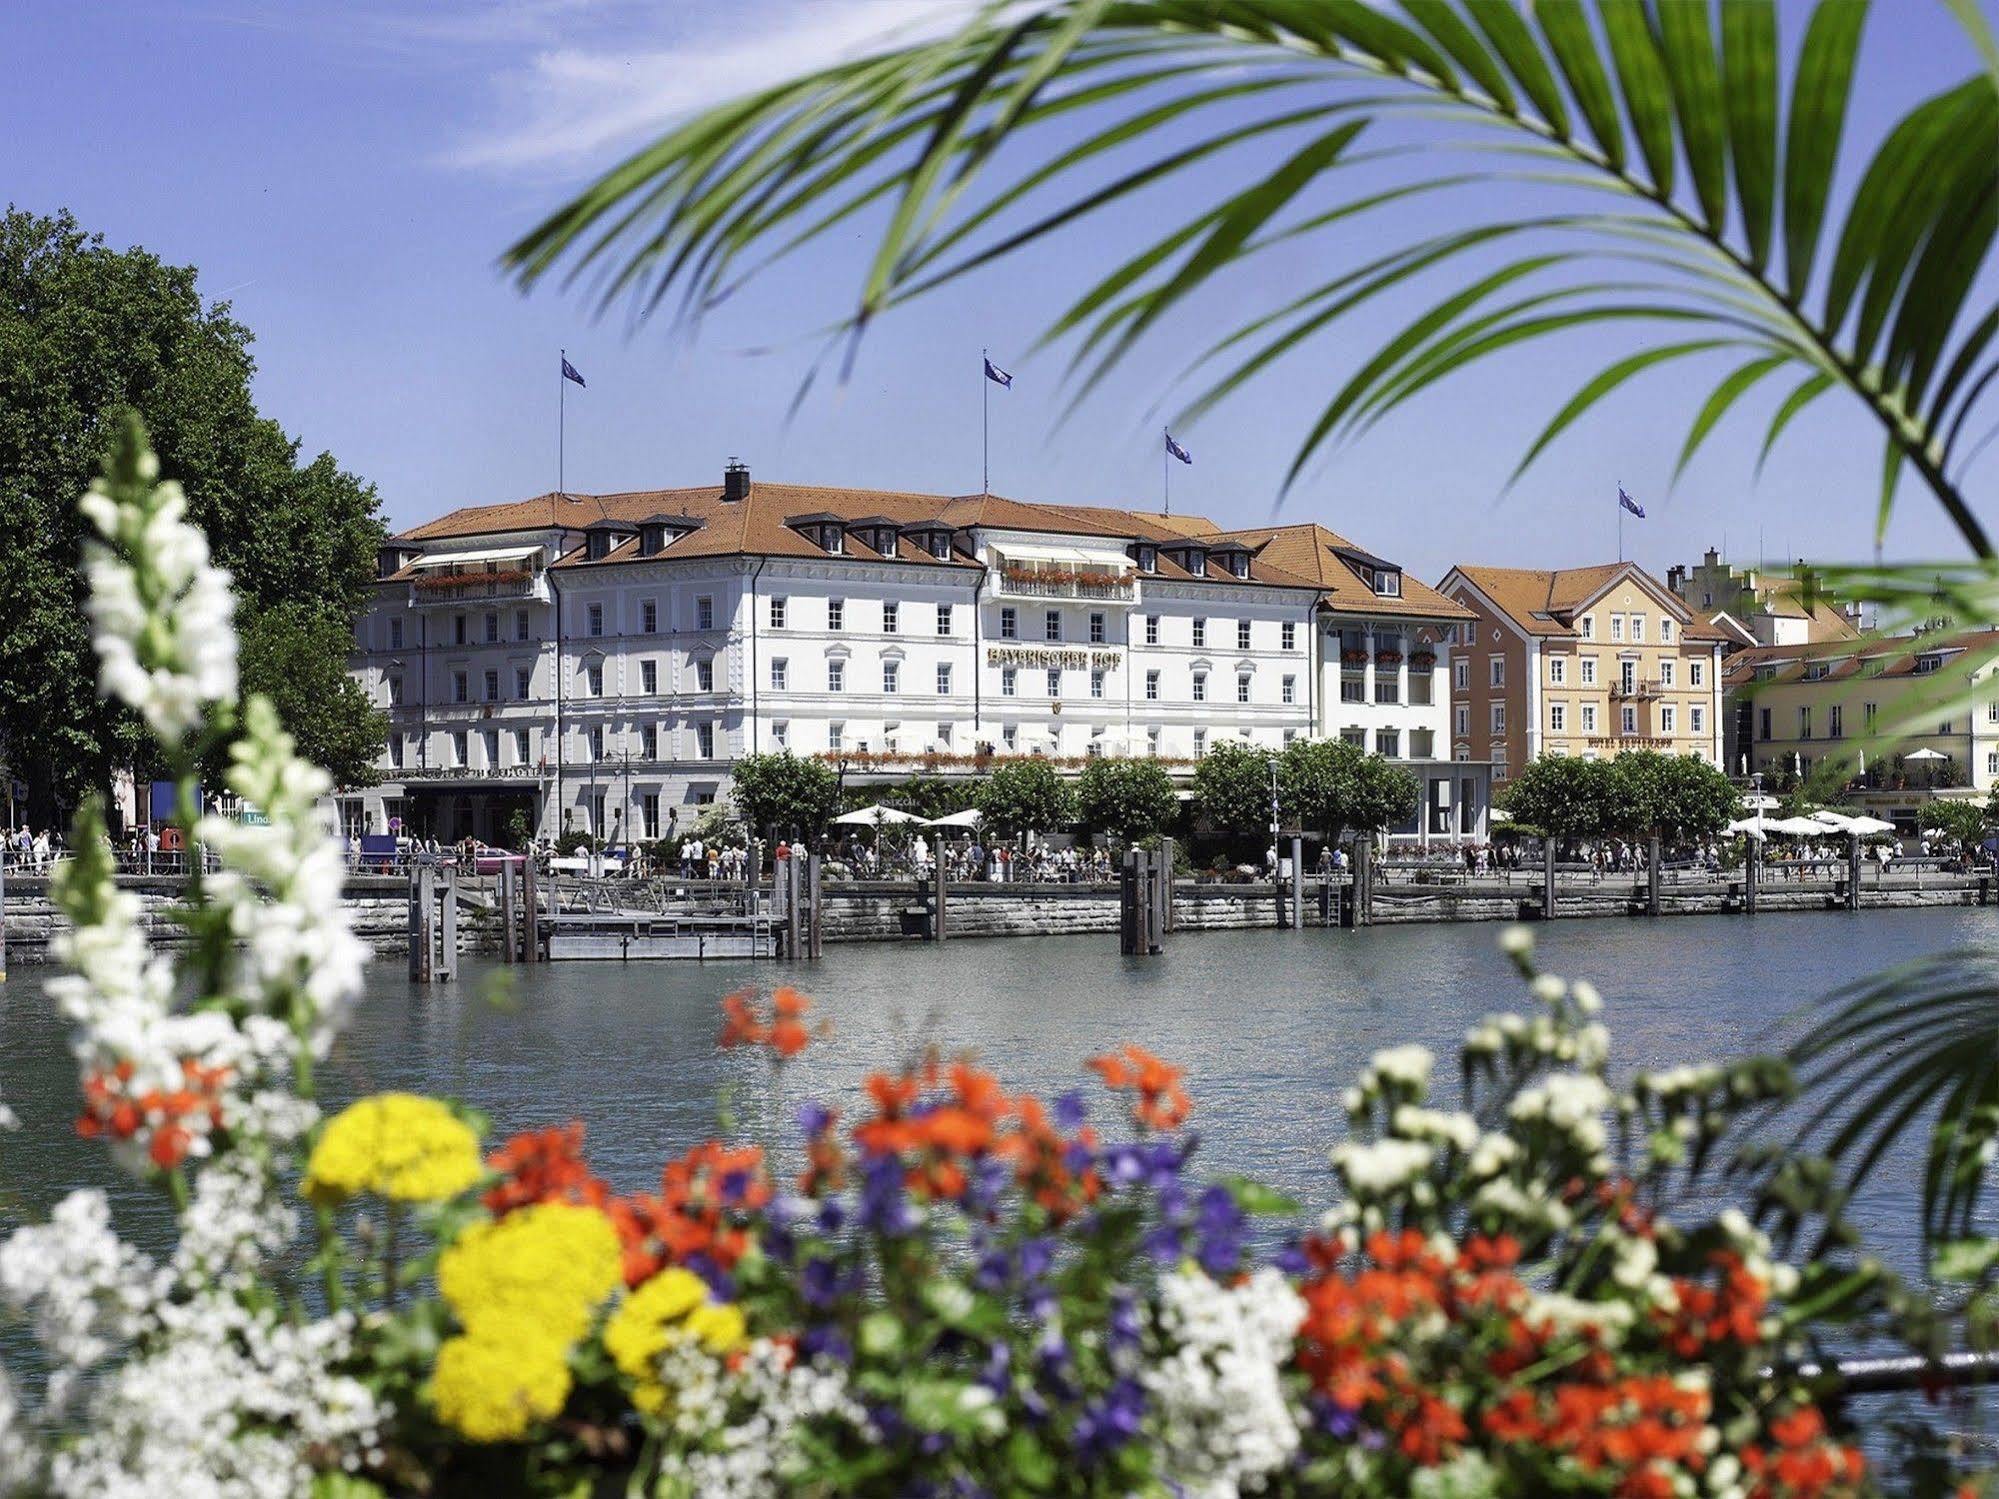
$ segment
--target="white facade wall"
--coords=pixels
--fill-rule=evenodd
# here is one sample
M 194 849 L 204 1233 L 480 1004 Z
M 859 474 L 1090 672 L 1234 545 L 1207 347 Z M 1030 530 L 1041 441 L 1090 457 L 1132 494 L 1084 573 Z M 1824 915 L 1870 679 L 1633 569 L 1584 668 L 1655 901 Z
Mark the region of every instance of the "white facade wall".
M 1362 731 L 1366 746 L 1411 758 L 1427 731 L 1434 755 L 1448 755 L 1448 657 L 1435 629 L 1378 620 L 1316 618 L 1317 592 L 1222 578 L 1198 581 L 1134 574 L 1109 597 L 1043 597 L 1008 581 L 997 563 L 1006 536 L 974 535 L 979 568 L 791 557 L 656 558 L 541 571 L 522 597 L 440 599 L 385 582 L 358 626 L 354 675 L 393 719 L 379 786 L 339 799 L 349 832 L 383 833 L 397 816 L 404 828 L 503 839 L 514 811 L 529 809 L 537 837 L 572 829 L 659 837 L 726 792 L 730 766 L 739 755 L 785 748 L 800 754 L 1039 752 L 1066 758 L 1099 752 L 1186 761 L 1226 738 L 1279 748 L 1297 738 Z M 1401 663 L 1367 666 L 1367 701 L 1341 701 L 1340 627 L 1406 643 Z M 1411 704 L 1409 651 L 1421 632 L 1436 655 L 1429 704 Z M 519 532 L 503 538 L 456 536 L 435 551 L 524 543 Z M 531 537 L 557 554 L 576 542 L 553 532 Z M 1394 702 L 1376 701 L 1375 682 L 1394 680 Z

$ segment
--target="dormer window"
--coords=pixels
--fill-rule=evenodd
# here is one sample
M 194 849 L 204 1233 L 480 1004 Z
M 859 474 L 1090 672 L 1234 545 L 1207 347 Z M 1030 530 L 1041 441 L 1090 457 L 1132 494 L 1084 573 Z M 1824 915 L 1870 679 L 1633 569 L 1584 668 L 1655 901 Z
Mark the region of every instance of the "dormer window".
M 1250 558 L 1247 552 L 1232 551 L 1224 554 L 1225 564 L 1232 575 L 1239 579 L 1249 578 L 1250 568 Z
M 1400 597 L 1402 592 L 1401 575 L 1398 570 L 1381 569 L 1375 571 L 1372 581 L 1373 589 L 1377 596 L 1388 597 Z
M 951 554 L 950 533 L 942 531 L 936 531 L 929 534 L 929 550 L 932 557 L 938 560 L 949 560 Z
M 1144 573 L 1156 573 L 1158 564 L 1158 551 L 1156 547 L 1148 545 L 1142 545 L 1137 548 L 1136 560 L 1138 568 Z
M 1916 658 L 1913 668 L 1915 674 L 1927 674 L 1937 670 L 1942 666 L 1944 658 L 1940 655 L 1923 655 Z
M 1187 554 L 1187 571 L 1194 577 L 1207 577 L 1207 555 L 1205 550 L 1190 550 Z
M 837 555 L 844 552 L 844 534 L 842 528 L 835 526 L 821 527 L 820 540 L 821 547 L 830 554 Z

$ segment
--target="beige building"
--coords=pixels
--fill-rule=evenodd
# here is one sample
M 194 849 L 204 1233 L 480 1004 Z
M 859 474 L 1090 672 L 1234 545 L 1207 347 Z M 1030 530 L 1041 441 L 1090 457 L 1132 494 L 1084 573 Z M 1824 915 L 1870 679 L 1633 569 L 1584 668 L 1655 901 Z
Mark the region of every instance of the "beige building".
M 1476 622 L 1458 626 L 1452 648 L 1452 747 L 1457 759 L 1491 759 L 1495 784 L 1544 753 L 1606 758 L 1626 750 L 1650 749 L 1722 763 L 1721 634 L 1655 578 L 1630 562 L 1551 570 L 1458 565 L 1438 586 L 1444 596 L 1475 611 Z
M 1798 578 L 1754 568 L 1736 569 L 1723 560 L 1715 549 L 1709 548 L 1698 566 L 1675 565 L 1667 570 L 1667 586 L 1701 619 L 1709 621 L 1740 646 L 1788 646 L 1856 639 L 1861 634 L 1859 605 L 1840 606 L 1823 597 L 1809 598 Z
M 1911 809 L 1934 791 L 1983 796 L 1999 785 L 1999 680 L 1993 669 L 1999 654 L 1999 630 L 1956 632 L 1939 629 L 1920 634 L 1746 649 L 1730 656 L 1724 678 L 1728 712 L 1726 752 L 1731 772 L 1761 772 L 1777 787 L 1799 778 L 1830 774 L 1858 803 L 1892 814 Z M 1968 685 L 1984 684 L 1970 703 L 1963 701 Z

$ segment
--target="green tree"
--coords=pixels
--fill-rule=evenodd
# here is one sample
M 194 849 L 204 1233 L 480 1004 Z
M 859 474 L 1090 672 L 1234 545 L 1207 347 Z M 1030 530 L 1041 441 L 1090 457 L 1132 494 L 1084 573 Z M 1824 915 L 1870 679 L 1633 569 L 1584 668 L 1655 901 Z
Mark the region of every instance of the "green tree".
M 1079 820 L 1088 831 L 1107 834 L 1116 847 L 1163 833 L 1176 819 L 1180 807 L 1172 780 L 1161 766 L 1149 759 L 1117 759 L 1107 757 L 1092 759 L 1084 768 L 1075 787 Z
M 933 772 L 917 772 L 886 786 L 876 784 L 848 787 L 847 798 L 851 808 L 880 802 L 928 820 L 964 810 L 973 804 L 975 786 L 961 779 L 950 778 Z
M 350 624 L 364 601 L 382 531 L 375 492 L 323 455 L 301 466 L 297 444 L 251 400 L 250 334 L 224 304 L 203 302 L 193 268 L 170 266 L 141 248 L 116 252 L 64 214 L 48 218 L 11 208 L 0 219 L 0 754 L 29 786 L 31 819 L 47 822 L 126 762 L 149 774 L 153 761 L 129 716 L 99 701 L 77 569 L 80 529 L 74 498 L 95 476 L 121 413 L 134 409 L 144 419 L 164 476 L 178 480 L 217 560 L 234 571 L 245 624 L 280 602 Z M 342 745 L 353 725 L 346 698 L 296 694 L 280 711 L 301 744 Z M 352 637 L 342 635 L 335 658 L 344 665 Z
M 375 765 L 389 729 L 389 715 L 375 706 L 345 666 L 352 639 L 352 622 L 322 605 L 282 601 L 239 618 L 241 691 L 245 697 L 259 692 L 269 699 L 296 740 L 301 755 L 327 769 L 339 787 L 371 786 L 380 777 Z
M 1610 761 L 1548 754 L 1527 763 L 1499 797 L 1500 804 L 1514 818 L 1563 843 L 1606 836 L 1629 828 L 1633 822 L 1626 802 L 1629 784 L 1619 780 Z
M 1656 833 L 1669 848 L 1718 833 L 1739 814 L 1740 794 L 1723 771 L 1690 755 L 1665 755 L 1653 750 L 1621 753 L 1608 763 L 1620 792 L 1614 803 L 1624 820 L 1612 831 L 1638 839 Z
M 1271 822 L 1272 767 L 1277 757 L 1268 750 L 1237 742 L 1224 742 L 1211 747 L 1197 763 L 1195 771 L 1196 804 L 1203 822 L 1216 834 L 1228 839 L 1238 852 L 1253 844 L 1259 851 L 1268 845 Z M 1283 786 L 1279 780 L 1280 809 L 1283 805 Z
M 1281 805 L 1300 827 L 1336 844 L 1349 828 L 1372 832 L 1404 822 L 1417 811 L 1421 791 L 1413 775 L 1382 757 L 1342 740 L 1296 741 L 1284 751 L 1280 761 Z
M 979 787 L 975 803 L 983 818 L 982 830 L 995 836 L 1018 836 L 1028 832 L 1053 833 L 1075 820 L 1075 797 L 1073 791 L 1044 759 L 1026 758 L 1002 763 Z
M 1936 831 L 1967 845 L 1976 845 L 1986 837 L 1990 820 L 1986 806 L 1974 801 L 1937 799 L 1923 807 L 1919 819 L 1920 827 L 1923 832 Z
M 839 779 L 835 770 L 821 760 L 796 756 L 787 751 L 750 755 L 737 762 L 732 773 L 732 797 L 743 821 L 757 837 L 775 836 L 816 840 L 838 809 Z

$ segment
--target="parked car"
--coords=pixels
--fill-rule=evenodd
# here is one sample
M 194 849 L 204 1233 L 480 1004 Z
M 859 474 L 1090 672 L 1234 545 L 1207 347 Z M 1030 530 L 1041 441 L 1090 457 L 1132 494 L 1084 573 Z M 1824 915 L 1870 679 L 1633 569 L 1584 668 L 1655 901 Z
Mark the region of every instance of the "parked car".
M 482 844 L 475 843 L 472 850 L 474 872 L 481 875 L 497 873 L 504 869 L 523 864 L 526 860 L 524 855 Z

